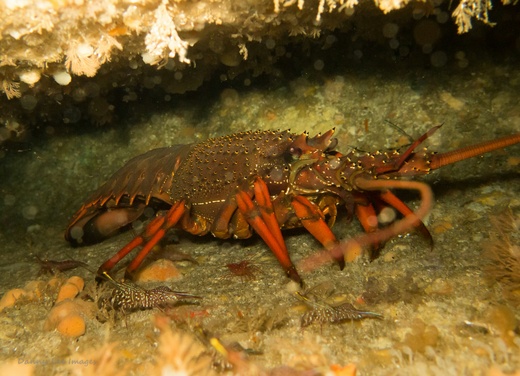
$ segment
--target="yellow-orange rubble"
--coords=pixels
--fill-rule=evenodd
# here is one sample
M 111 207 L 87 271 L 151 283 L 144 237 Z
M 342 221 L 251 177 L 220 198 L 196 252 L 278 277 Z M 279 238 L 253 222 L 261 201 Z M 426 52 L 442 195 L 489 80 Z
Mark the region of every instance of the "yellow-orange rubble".
M 82 290 L 84 286 L 84 282 L 82 278 L 77 276 L 72 276 L 74 277 L 70 277 L 60 289 L 56 301 L 56 303 L 62 302 L 63 300 L 70 299 L 74 299 Z
M 181 274 L 173 262 L 169 260 L 164 259 L 160 259 L 152 263 L 140 271 L 135 279 L 140 282 L 163 281 L 168 281 L 180 278 Z
M 10 290 L 5 293 L 0 301 L 0 313 L 4 309 L 8 307 L 12 307 L 20 297 L 26 295 L 26 291 L 22 289 L 18 288 L 17 288 Z
M 67 316 L 62 320 L 58 324 L 56 329 L 62 334 L 69 337 L 78 337 L 84 334 L 86 327 L 85 320 L 80 315 L 76 314 L 72 314 Z
M 78 337 L 84 334 L 86 330 L 85 316 L 89 316 L 93 310 L 94 303 L 84 301 L 80 299 L 75 299 L 79 293 L 84 287 L 84 283 L 83 279 L 77 276 L 73 276 L 66 281 L 60 289 L 54 306 L 49 313 L 44 325 L 45 330 L 50 331 L 55 329 L 63 335 L 70 337 Z

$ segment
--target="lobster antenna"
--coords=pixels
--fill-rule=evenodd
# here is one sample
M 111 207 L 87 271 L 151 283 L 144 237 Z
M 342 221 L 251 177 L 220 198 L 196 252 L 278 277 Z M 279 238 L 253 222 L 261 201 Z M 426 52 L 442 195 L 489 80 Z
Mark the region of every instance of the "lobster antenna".
M 391 163 L 385 164 L 381 166 L 376 168 L 375 170 L 378 175 L 389 172 L 397 171 L 405 162 L 419 145 L 423 142 L 438 130 L 444 124 L 441 124 L 430 129 L 420 137 L 411 144 L 408 147 L 399 157 L 399 158 L 395 160 Z
M 400 133 L 406 137 L 407 137 L 411 144 L 414 140 L 414 138 L 403 129 L 396 124 L 393 123 L 389 120 L 387 119 L 383 120 L 391 126 L 391 127 L 395 129 Z
M 520 133 L 518 133 L 497 139 L 480 143 L 475 145 L 462 148 L 448 152 L 433 155 L 431 159 L 430 166 L 432 170 L 466 159 L 481 155 L 502 148 L 513 145 L 520 142 Z

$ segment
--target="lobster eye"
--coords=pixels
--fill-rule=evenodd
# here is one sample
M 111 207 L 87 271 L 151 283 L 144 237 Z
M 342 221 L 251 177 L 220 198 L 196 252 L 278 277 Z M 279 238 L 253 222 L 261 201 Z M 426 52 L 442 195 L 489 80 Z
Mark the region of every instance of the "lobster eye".
M 330 144 L 329 145 L 326 149 L 326 151 L 333 151 L 336 147 L 338 143 L 338 139 L 336 138 L 334 138 L 330 140 Z
M 288 162 L 296 160 L 298 160 L 302 154 L 302 149 L 298 147 L 290 147 L 287 152 L 285 156 L 285 158 Z

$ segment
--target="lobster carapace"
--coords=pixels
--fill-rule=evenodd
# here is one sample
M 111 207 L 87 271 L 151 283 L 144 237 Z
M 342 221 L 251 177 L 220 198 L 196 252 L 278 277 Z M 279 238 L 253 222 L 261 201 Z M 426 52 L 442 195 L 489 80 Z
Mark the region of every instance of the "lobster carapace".
M 211 139 L 198 144 L 179 145 L 153 150 L 132 159 L 99 188 L 71 219 L 64 237 L 73 244 L 86 244 L 98 242 L 129 226 L 145 213 L 147 206 L 160 211 L 141 233 L 99 268 L 100 275 L 111 270 L 121 259 L 138 246 L 143 247 L 127 268 L 127 274 L 132 274 L 150 251 L 163 237 L 170 228 L 176 227 L 197 235 L 210 233 L 219 238 L 248 238 L 255 232 L 265 241 L 291 279 L 301 283 L 300 277 L 288 254 L 281 229 L 304 227 L 327 249 L 329 249 L 342 268 L 345 260 L 355 259 L 359 251 L 345 243 L 340 243 L 330 229 L 336 218 L 337 206 L 345 206 L 349 215 L 358 217 L 367 234 L 354 239 L 358 245 L 376 248 L 386 240 L 415 227 L 428 237 L 428 231 L 420 220 L 429 212 L 433 198 L 429 186 L 422 182 L 397 179 L 425 174 L 442 166 L 520 142 L 520 133 L 442 154 L 414 150 L 439 127 L 434 127 L 402 151 L 363 153 L 355 150 L 345 154 L 335 150 L 337 140 L 332 138 L 334 130 L 310 138 L 306 132 L 298 135 L 285 131 L 249 131 Z M 391 192 L 393 188 L 415 190 L 421 194 L 421 206 L 414 212 Z M 383 207 L 393 207 L 405 217 L 380 230 L 377 220 L 377 213 Z

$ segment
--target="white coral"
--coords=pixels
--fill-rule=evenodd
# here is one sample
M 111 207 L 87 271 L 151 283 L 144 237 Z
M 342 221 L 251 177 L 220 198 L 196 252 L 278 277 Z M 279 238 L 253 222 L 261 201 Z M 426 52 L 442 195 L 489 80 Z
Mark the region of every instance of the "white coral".
M 73 73 L 77 75 L 84 75 L 91 77 L 95 75 L 101 64 L 100 62 L 94 54 L 94 50 L 92 46 L 82 43 L 84 44 L 72 44 L 67 51 L 66 56 L 65 65 L 68 70 Z
M 97 42 L 97 46 L 95 49 L 90 44 L 84 43 L 79 44 L 75 43 L 71 44 L 67 51 L 65 62 L 66 68 L 71 72 L 77 75 L 84 75 L 88 77 L 93 77 L 102 64 L 109 60 L 111 48 L 115 47 L 121 50 L 122 46 L 116 39 L 107 34 L 102 34 Z
M 467 6 L 466 1 L 461 1 L 457 7 L 452 14 L 455 19 L 455 21 L 458 26 L 458 33 L 460 34 L 464 33 L 468 31 L 472 28 L 471 18 L 472 14 Z
M 382 10 L 385 14 L 391 11 L 398 9 L 400 9 L 406 5 L 409 1 L 410 0 L 375 0 L 376 5 Z
M 479 20 L 489 25 L 494 26 L 494 23 L 490 22 L 489 18 L 488 11 L 492 9 L 492 5 L 491 0 L 461 0 L 459 4 L 452 14 L 452 17 L 455 18 L 455 21 L 458 26 L 458 33 L 460 34 L 464 33 L 468 31 L 472 28 L 472 18 L 474 17 Z
M 202 375 L 206 376 L 215 374 L 212 369 L 212 358 L 204 346 L 192 336 L 183 332 L 173 332 L 169 325 L 165 325 L 160 328 L 161 334 L 159 338 L 158 356 L 156 362 L 156 372 L 162 375 Z
M 5 78 L 2 82 L 2 88 L 8 99 L 19 98 L 21 97 L 20 86 L 20 82 L 16 82 L 6 79 Z
M 187 53 L 188 42 L 181 39 L 177 31 L 176 26 L 166 6 L 166 2 L 164 2 L 155 10 L 155 21 L 145 38 L 146 54 L 143 58 L 145 62 L 154 65 L 161 63 L 165 64 L 169 58 L 173 58 L 177 55 L 180 62 L 190 63 L 190 60 L 186 57 Z
M 53 20 L 57 14 L 51 3 L 44 1 L 28 0 L 26 1 L 7 1 L 0 5 L 0 9 L 3 17 L 0 23 L 0 30 L 3 35 L 10 35 L 13 39 L 18 40 L 27 35 L 34 33 L 42 34 L 44 31 L 49 32 L 53 30 L 54 26 Z

